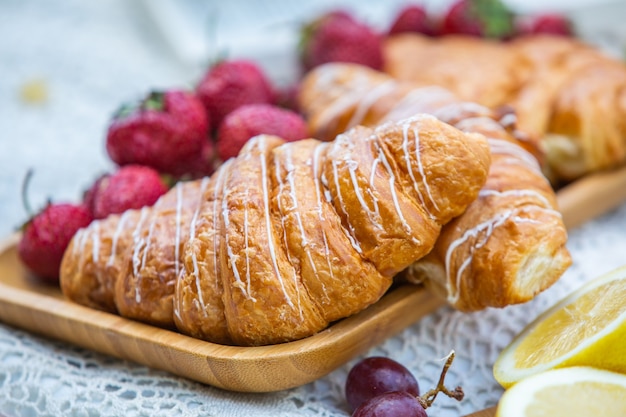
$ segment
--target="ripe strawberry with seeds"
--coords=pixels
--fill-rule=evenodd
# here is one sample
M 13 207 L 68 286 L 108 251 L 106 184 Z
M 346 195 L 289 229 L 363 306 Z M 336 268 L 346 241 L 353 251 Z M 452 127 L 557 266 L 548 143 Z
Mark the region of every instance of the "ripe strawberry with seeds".
M 262 104 L 253 104 L 239 108 L 228 115 L 219 127 L 217 139 L 217 153 L 222 161 L 235 156 L 249 139 L 260 134 L 272 134 L 280 137 L 289 142 L 309 137 L 307 125 L 302 116 L 295 112 L 272 105 Z
M 275 95 L 272 85 L 263 70 L 253 61 L 245 60 L 226 60 L 220 62 L 208 69 L 196 88 L 196 92 L 203 104 L 213 124 L 217 127 L 228 113 L 244 105 L 256 103 L 274 103 Z
M 434 25 L 425 8 L 418 5 L 408 5 L 399 11 L 399 12 L 392 23 L 389 30 L 389 35 L 409 32 L 418 33 L 431 36 L 434 35 Z
M 520 30 L 524 34 L 547 34 L 565 36 L 574 36 L 574 31 L 573 24 L 566 16 L 555 13 L 546 13 L 532 16 Z
M 160 196 L 166 193 L 169 189 L 157 171 L 149 167 L 137 165 L 128 165 L 120 168 L 112 174 L 106 174 L 97 179 L 92 186 L 85 194 L 84 200 L 92 212 L 94 218 L 99 219 L 104 218 L 111 214 L 124 212 L 129 209 L 135 209 L 154 204 Z
M 331 11 L 306 25 L 301 32 L 300 47 L 300 60 L 305 71 L 322 64 L 330 62 L 349 62 L 364 65 L 379 70 L 383 68 L 382 38 L 367 25 L 357 20 L 345 11 Z
M 23 233 L 18 244 L 18 255 L 25 266 L 33 273 L 45 282 L 58 283 L 60 265 L 65 251 L 75 233 L 81 228 L 86 227 L 92 220 L 92 215 L 86 206 L 81 204 L 59 203 L 49 203 L 44 209 L 33 217 L 23 228 Z
M 202 149 L 204 142 L 208 140 L 209 120 L 201 102 L 193 93 L 177 90 L 169 90 L 164 92 L 154 91 L 138 103 L 123 106 L 116 112 L 107 132 L 106 148 L 111 159 L 119 165 L 137 164 L 151 167 L 162 173 L 181 176 L 186 173 L 188 165 Z
M 458 34 L 498 39 L 507 39 L 515 35 L 514 15 L 501 0 L 459 0 L 452 4 L 445 14 L 441 24 L 440 31 L 440 35 Z

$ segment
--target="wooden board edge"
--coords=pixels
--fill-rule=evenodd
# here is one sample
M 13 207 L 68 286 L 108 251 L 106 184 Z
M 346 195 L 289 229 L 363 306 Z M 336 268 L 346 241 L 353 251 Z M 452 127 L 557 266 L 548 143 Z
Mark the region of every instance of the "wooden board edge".
M 406 285 L 395 288 L 374 304 L 357 314 L 342 320 L 313 336 L 286 344 L 256 347 L 242 347 L 218 345 L 189 337 L 176 332 L 162 329 L 73 303 L 67 300 L 8 285 L 0 279 L 0 321 L 51 338 L 65 341 L 81 347 L 173 373 L 203 383 L 232 391 L 263 392 L 278 391 L 302 385 L 322 377 L 356 356 L 400 331 L 441 306 L 445 303 L 422 287 Z M 15 251 L 16 235 L 0 243 L 0 256 L 11 250 Z

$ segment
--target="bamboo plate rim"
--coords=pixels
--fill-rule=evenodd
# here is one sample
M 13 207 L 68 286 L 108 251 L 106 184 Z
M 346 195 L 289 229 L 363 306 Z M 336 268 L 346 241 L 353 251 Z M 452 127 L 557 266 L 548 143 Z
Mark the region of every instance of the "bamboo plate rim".
M 46 336 L 70 342 L 82 347 L 170 372 L 203 383 L 234 391 L 255 392 L 279 391 L 305 384 L 321 377 L 390 336 L 402 330 L 420 318 L 442 306 L 444 302 L 422 287 L 414 285 L 401 285 L 391 290 L 376 303 L 356 315 L 341 320 L 312 336 L 285 344 L 251 347 L 227 346 L 204 341 L 169 330 L 163 329 L 77 304 L 63 298 L 59 289 L 31 282 L 28 288 L 19 288 L 8 283 L 6 277 L 0 276 L 0 321 Z M 19 239 L 18 233 L 0 243 L 0 267 L 7 268 L 7 263 L 16 262 L 16 245 Z M 264 373 L 265 381 L 248 381 L 246 377 L 258 372 Z

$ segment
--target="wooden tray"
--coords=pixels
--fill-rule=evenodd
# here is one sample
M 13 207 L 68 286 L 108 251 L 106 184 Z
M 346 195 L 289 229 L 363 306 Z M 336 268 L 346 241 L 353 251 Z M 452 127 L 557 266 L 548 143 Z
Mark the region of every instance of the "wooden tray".
M 256 392 L 277 391 L 305 384 L 321 377 L 440 307 L 444 303 L 419 286 L 400 286 L 388 292 L 380 301 L 355 316 L 342 320 L 316 335 L 299 341 L 264 347 L 236 347 L 213 344 L 78 305 L 65 300 L 57 287 L 43 285 L 30 278 L 18 259 L 16 247 L 19 235 L 13 235 L 0 245 L 0 321 L 8 324 L 96 351 L 174 373 L 190 379 L 229 390 Z M 626 199 L 626 169 L 590 176 L 558 191 L 559 204 L 568 228 L 574 227 L 617 206 Z

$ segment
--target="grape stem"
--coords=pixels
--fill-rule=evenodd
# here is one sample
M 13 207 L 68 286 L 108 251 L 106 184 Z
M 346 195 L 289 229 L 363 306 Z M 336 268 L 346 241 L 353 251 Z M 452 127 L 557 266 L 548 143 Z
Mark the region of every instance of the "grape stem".
M 455 353 L 453 349 L 447 357 L 438 382 L 437 386 L 420 396 L 416 397 L 421 406 L 426 409 L 431 406 L 440 391 L 449 397 L 461 402 L 464 397 L 463 389 L 459 386 L 452 390 L 447 389 L 444 384 L 445 377 L 455 357 Z

